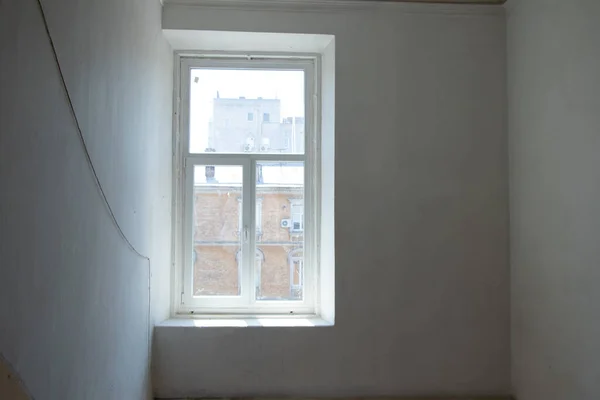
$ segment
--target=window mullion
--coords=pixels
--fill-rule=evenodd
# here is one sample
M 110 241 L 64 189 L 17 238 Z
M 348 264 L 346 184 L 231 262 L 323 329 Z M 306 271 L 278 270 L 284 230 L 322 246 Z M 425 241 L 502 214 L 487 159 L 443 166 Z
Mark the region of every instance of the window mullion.
M 254 304 L 256 299 L 256 273 L 255 269 L 256 251 L 256 174 L 256 160 L 250 160 L 249 177 L 249 192 L 251 206 L 249 216 L 250 221 L 249 226 L 250 227 L 248 260 L 247 264 L 248 268 L 249 282 L 248 286 L 250 293 L 249 304 Z
M 253 212 L 255 201 L 253 195 L 254 192 L 252 182 L 253 173 L 252 172 L 252 163 L 250 159 L 246 159 L 244 162 L 242 208 L 242 253 L 241 278 L 240 282 L 243 301 L 247 306 L 251 301 L 253 291 L 252 272 L 254 250 L 252 246 L 253 240 Z

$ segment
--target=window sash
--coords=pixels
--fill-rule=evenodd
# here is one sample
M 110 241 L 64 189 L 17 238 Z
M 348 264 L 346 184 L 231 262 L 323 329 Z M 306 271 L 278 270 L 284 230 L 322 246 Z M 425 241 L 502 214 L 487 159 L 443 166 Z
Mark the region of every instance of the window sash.
M 262 232 L 262 198 L 256 198 L 256 217 L 255 219 L 256 223 L 256 234 L 261 236 Z M 242 198 L 239 198 L 238 201 L 239 205 L 238 206 L 238 233 L 242 238 L 243 233 L 243 229 L 244 223 L 242 218 L 243 214 L 242 205 L 243 205 Z
M 177 137 L 179 164 L 178 170 L 183 172 L 183 178 L 175 177 L 180 185 L 179 203 L 182 214 L 176 218 L 180 223 L 174 228 L 184 232 L 174 246 L 182 273 L 176 275 L 176 292 L 182 296 L 175 296 L 175 313 L 224 314 L 278 314 L 282 313 L 313 314 L 316 306 L 318 268 L 317 245 L 319 176 L 318 171 L 317 109 L 316 94 L 317 82 L 315 73 L 317 57 L 297 59 L 259 59 L 250 61 L 235 59 L 203 59 L 182 57 L 179 72 L 179 88 L 181 99 L 179 103 L 179 128 Z M 305 154 L 265 154 L 189 153 L 189 114 L 190 110 L 189 93 L 190 73 L 192 68 L 226 69 L 303 70 L 305 78 Z M 303 301 L 264 301 L 256 300 L 255 290 L 256 280 L 255 256 L 257 227 L 256 164 L 261 161 L 304 161 L 304 252 Z M 241 296 L 229 296 L 193 297 L 193 260 L 188 255 L 193 253 L 193 165 L 239 165 L 243 167 L 241 248 L 242 252 Z M 244 240 L 244 227 L 247 227 L 248 240 Z

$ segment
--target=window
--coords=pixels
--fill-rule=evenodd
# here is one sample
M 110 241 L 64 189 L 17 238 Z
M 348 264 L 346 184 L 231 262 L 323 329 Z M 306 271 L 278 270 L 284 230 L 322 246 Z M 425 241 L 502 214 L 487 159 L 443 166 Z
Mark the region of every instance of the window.
M 302 286 L 303 276 L 303 268 L 304 262 L 303 251 L 302 248 L 293 250 L 289 253 L 288 260 L 290 275 L 290 298 L 301 298 L 303 285 Z
M 176 196 L 177 210 L 174 227 L 177 231 L 175 243 L 178 294 L 176 308 L 177 313 L 211 314 L 315 314 L 318 285 L 317 229 L 319 221 L 319 164 L 316 102 L 312 101 L 316 92 L 315 57 L 277 58 L 218 57 L 212 58 L 180 57 L 180 111 L 178 151 L 175 157 L 178 192 Z M 289 127 L 283 122 L 290 119 L 301 122 L 305 140 L 292 148 L 278 144 L 271 146 Z M 240 109 L 270 110 L 263 114 L 263 122 L 269 122 L 268 129 L 263 125 L 245 124 L 254 119 L 254 112 L 239 113 Z

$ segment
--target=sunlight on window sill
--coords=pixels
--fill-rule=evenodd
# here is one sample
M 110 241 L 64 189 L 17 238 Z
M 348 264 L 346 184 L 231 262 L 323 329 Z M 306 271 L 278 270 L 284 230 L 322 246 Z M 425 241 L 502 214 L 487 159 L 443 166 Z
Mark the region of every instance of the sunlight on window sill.
M 304 318 L 298 317 L 288 318 L 284 317 L 280 317 L 232 318 L 223 317 L 215 318 L 187 318 L 182 317 L 167 320 L 157 325 L 157 327 L 203 328 L 220 327 L 245 328 L 246 327 L 318 327 L 333 326 L 334 324 L 329 321 L 316 317 L 308 317 Z

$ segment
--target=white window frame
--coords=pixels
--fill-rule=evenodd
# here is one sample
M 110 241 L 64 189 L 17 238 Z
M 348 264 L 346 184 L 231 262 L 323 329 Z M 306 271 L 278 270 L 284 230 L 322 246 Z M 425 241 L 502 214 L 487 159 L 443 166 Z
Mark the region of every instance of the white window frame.
M 320 108 L 318 91 L 320 55 L 314 54 L 241 54 L 203 52 L 202 54 L 176 54 L 175 84 L 176 110 L 174 145 L 174 227 L 173 237 L 174 281 L 173 314 L 180 315 L 232 316 L 289 315 L 314 315 L 318 307 L 319 251 L 318 247 L 320 231 L 320 140 L 319 123 Z M 241 276 L 241 295 L 236 297 L 214 296 L 193 296 L 193 261 L 191 255 L 194 249 L 192 236 L 193 188 L 193 173 L 195 165 L 239 165 L 243 167 L 243 199 L 253 199 L 253 201 L 243 201 L 244 232 L 256 232 L 255 217 L 256 209 L 252 206 L 257 198 L 255 185 L 250 183 L 256 182 L 256 163 L 263 161 L 304 161 L 304 252 L 303 301 L 260 301 L 255 298 L 256 271 L 255 266 L 256 235 L 241 233 L 249 239 L 242 238 L 242 256 L 244 260 Z M 192 68 L 225 69 L 243 69 L 304 70 L 305 77 L 305 154 L 271 154 L 249 153 L 229 154 L 189 152 L 189 97 L 190 74 Z
M 257 197 L 256 200 L 256 214 L 255 218 L 256 222 L 256 235 L 262 236 L 262 210 L 263 198 Z M 243 233 L 243 228 L 244 224 L 242 220 L 243 211 L 242 208 L 243 205 L 242 198 L 238 198 L 238 234 L 240 237 Z

